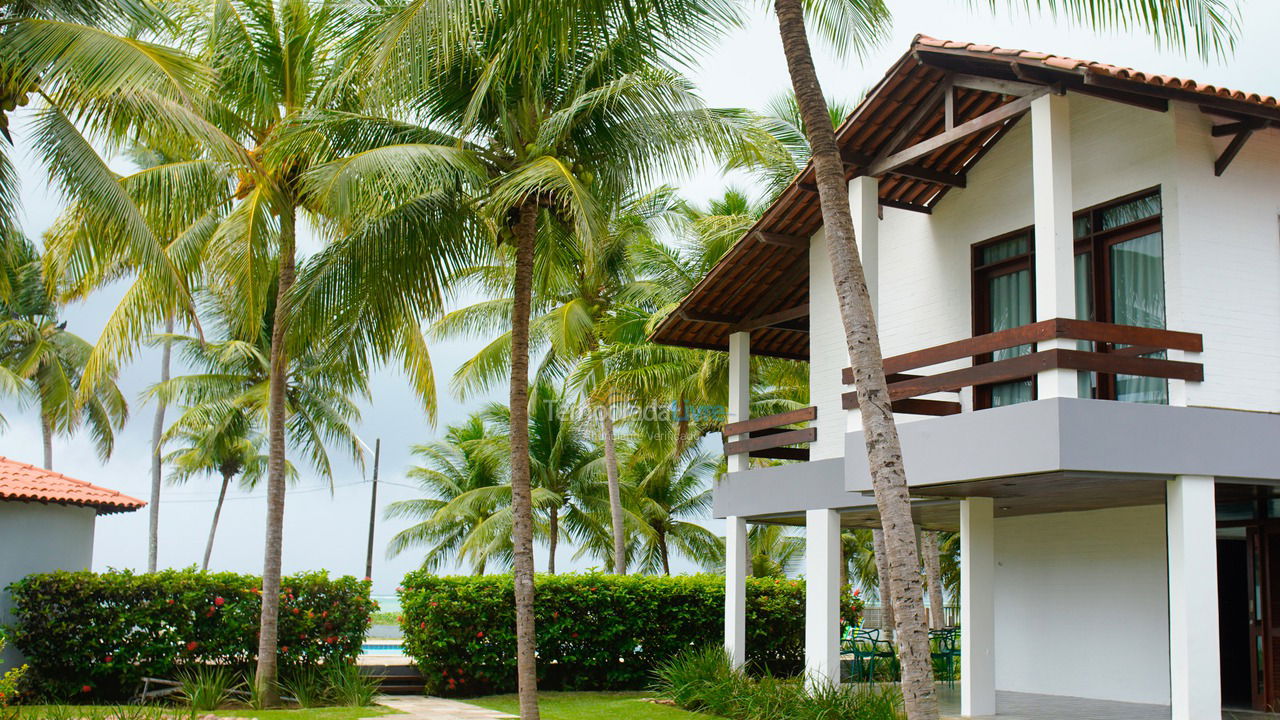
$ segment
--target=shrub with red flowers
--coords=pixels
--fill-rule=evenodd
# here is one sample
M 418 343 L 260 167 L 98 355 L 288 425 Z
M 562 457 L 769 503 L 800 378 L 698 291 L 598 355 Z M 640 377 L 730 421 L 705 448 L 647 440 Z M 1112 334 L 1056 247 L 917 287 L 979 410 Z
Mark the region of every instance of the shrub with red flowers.
M 173 678 L 179 669 L 202 664 L 217 664 L 245 670 L 256 660 L 258 624 L 261 604 L 260 577 L 227 573 L 207 574 L 186 570 L 134 575 L 130 572 L 60 572 L 30 576 L 10 586 L 16 620 L 10 640 L 28 657 L 29 670 L 23 681 L 24 689 L 40 697 L 61 701 L 90 691 L 96 700 L 121 700 L 133 694 L 143 676 Z M 279 627 L 282 666 L 292 666 L 352 662 L 359 654 L 373 608 L 369 583 L 352 577 L 330 578 L 322 571 L 283 578 Z
M 685 650 L 700 647 L 723 634 L 724 578 L 710 575 L 670 577 L 585 574 L 537 577 L 535 611 L 537 625 L 539 688 L 551 690 L 617 690 L 646 688 L 652 681 L 654 668 Z M 404 646 L 428 680 L 428 692 L 459 695 L 515 691 L 515 636 L 512 577 L 508 574 L 476 577 L 440 577 L 417 571 L 406 577 L 401 593 Z M 790 676 L 803 671 L 804 584 L 801 580 L 749 578 L 747 589 L 748 661 L 757 669 Z M 846 593 L 842 616 L 847 623 L 857 623 L 862 602 Z

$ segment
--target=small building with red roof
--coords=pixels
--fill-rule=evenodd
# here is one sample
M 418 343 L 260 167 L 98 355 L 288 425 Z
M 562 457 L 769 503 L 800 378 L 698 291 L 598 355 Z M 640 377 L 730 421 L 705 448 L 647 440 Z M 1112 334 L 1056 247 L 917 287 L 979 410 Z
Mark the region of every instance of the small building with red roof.
M 30 574 L 60 570 L 87 570 L 92 564 L 95 526 L 98 516 L 136 511 L 147 503 L 118 492 L 26 463 L 0 456 L 0 625 L 11 624 L 9 585 Z M 0 670 L 20 659 L 15 648 L 9 647 L 0 658 Z

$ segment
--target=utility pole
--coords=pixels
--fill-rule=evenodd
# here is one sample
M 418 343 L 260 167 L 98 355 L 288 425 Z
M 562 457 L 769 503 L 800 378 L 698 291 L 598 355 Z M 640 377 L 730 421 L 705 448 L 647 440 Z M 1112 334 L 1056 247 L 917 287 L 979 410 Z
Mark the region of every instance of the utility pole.
M 365 577 L 372 579 L 376 514 L 377 508 L 377 494 L 380 452 L 380 437 L 375 442 L 375 447 L 372 478 L 372 488 L 369 527 Z

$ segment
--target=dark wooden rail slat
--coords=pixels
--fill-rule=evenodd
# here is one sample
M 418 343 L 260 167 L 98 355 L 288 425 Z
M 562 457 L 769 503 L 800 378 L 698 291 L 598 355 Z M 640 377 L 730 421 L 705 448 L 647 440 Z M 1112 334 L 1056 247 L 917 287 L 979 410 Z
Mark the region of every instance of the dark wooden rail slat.
M 724 444 L 724 451 L 726 455 L 744 453 L 815 441 L 817 432 L 816 428 L 809 427 L 761 437 L 753 437 Z
M 750 419 L 724 425 L 722 432 L 726 435 L 739 435 L 814 420 L 817 416 L 817 406 L 811 406 L 777 414 Z
M 915 398 L 906 398 L 892 401 L 892 409 L 896 413 L 937 416 L 960 414 L 962 410 L 960 402 Z M 842 394 L 842 405 L 844 409 L 850 410 L 858 409 L 859 405 L 856 391 L 849 391 Z
M 1058 368 L 1091 371 L 1108 374 L 1120 374 L 1183 380 L 1200 382 L 1204 380 L 1204 369 L 1202 364 L 1153 358 L 1133 357 L 1111 353 L 1102 353 L 1061 349 L 1050 351 L 1057 355 Z
M 795 448 L 781 447 L 754 451 L 749 453 L 749 457 L 756 458 L 787 460 L 808 461 L 810 458 L 810 451 L 806 448 Z
M 890 357 L 884 360 L 886 374 L 903 374 L 907 371 L 987 354 L 999 350 L 1060 338 L 1124 345 L 1141 346 L 1143 355 L 1166 349 L 1203 352 L 1203 338 L 1201 334 L 1161 329 L 1064 318 L 1056 318 L 1037 322 L 1002 331 L 982 335 Z M 841 375 L 845 384 L 852 384 L 852 370 L 846 367 Z M 1132 354 L 1125 349 L 1122 354 Z

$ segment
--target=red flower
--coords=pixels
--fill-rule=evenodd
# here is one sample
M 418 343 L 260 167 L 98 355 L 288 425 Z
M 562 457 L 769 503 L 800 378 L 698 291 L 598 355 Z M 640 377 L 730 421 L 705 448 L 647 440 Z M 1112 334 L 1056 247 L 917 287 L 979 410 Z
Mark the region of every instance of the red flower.
M 477 632 L 476 637 L 478 638 L 482 638 L 484 637 L 484 633 L 481 631 L 482 632 Z
M 214 605 L 218 607 L 224 606 L 225 602 L 224 598 L 220 597 L 216 597 L 214 601 Z
M 431 607 L 438 607 L 438 603 L 434 601 L 433 601 L 429 603 Z
M 572 639 L 573 638 L 577 638 L 578 637 L 578 633 L 575 632 L 571 634 Z
M 92 691 L 92 687 L 89 685 L 84 685 L 81 689 L 82 694 L 83 693 L 89 693 Z
M 333 644 L 337 642 L 338 638 L 334 636 L 329 637 L 324 640 L 328 644 Z
M 854 589 L 852 593 L 853 597 L 858 597 L 860 594 L 860 589 Z
M 404 618 L 402 617 L 404 616 L 401 615 L 397 616 L 397 622 L 399 623 L 403 623 Z
M 172 605 L 175 603 L 174 599 L 170 598 L 167 602 L 168 605 Z
M 113 656 L 112 655 L 108 655 L 104 657 L 104 662 L 108 663 L 112 662 L 113 658 Z
M 281 653 L 287 653 L 289 649 L 289 646 L 282 646 L 281 649 Z
M 293 614 L 298 615 L 301 611 L 297 608 L 292 608 L 291 611 Z
M 191 641 L 187 643 L 186 647 L 189 652 L 193 652 L 199 647 L 199 643 L 196 641 Z

